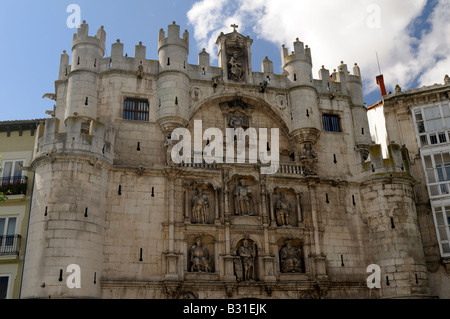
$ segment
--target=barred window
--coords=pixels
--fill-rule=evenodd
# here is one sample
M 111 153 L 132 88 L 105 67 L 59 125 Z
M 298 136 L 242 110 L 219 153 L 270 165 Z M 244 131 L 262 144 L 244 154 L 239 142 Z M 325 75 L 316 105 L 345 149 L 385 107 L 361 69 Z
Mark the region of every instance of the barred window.
M 332 132 L 341 132 L 339 117 L 340 116 L 329 114 L 324 114 L 323 117 L 323 126 L 325 131 Z
M 147 122 L 149 121 L 149 105 L 148 100 L 132 99 L 127 98 L 124 103 L 124 113 L 123 118 L 126 120 L 142 121 Z

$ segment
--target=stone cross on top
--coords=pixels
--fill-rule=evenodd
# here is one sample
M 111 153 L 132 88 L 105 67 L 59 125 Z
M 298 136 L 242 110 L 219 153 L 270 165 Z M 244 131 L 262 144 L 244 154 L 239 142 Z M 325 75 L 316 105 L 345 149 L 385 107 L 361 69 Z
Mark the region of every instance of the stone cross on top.
M 231 27 L 233 28 L 233 32 L 236 32 L 236 30 L 239 26 L 235 24 L 232 24 Z

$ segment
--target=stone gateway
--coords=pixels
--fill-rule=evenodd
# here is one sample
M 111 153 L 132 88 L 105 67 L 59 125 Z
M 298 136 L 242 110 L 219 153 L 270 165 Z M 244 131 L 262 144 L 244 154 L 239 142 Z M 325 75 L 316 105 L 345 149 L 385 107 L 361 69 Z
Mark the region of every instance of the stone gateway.
M 135 46 L 134 57 L 124 56 L 124 44 L 117 39 L 105 57 L 106 32 L 102 26 L 93 36 L 84 21 L 74 35 L 71 56 L 64 52 L 61 56 L 58 78 L 55 83 L 56 105 L 54 114 L 37 128 L 34 156 L 29 168 L 35 173 L 22 291 L 22 298 L 200 298 L 271 298 L 278 299 L 319 298 L 429 298 L 431 293 L 413 192 L 415 180 L 411 174 L 407 152 L 401 145 L 389 144 L 390 159 L 382 159 L 380 146 L 372 143 L 364 104 L 360 68 L 355 64 L 351 69 L 343 62 L 332 72 L 322 66 L 316 79 L 312 76 L 312 50 L 297 38 L 290 53 L 285 45 L 281 48 L 282 71 L 274 74 L 273 62 L 266 57 L 258 71 L 252 69 L 251 39 L 234 29 L 217 37 L 218 66 L 210 66 L 210 55 L 203 49 L 198 56 L 198 64 L 189 64 L 189 31 L 181 32 L 176 22 L 159 31 L 158 60 L 146 59 L 146 47 L 141 43 Z M 169 157 L 175 142 L 170 138 L 175 129 L 187 129 L 193 137 L 195 121 L 202 121 L 203 128 L 219 128 L 223 133 L 229 127 L 279 129 L 279 151 L 271 138 L 258 146 L 258 154 L 277 152 L 279 167 L 273 175 L 262 174 L 269 164 L 260 157 L 257 161 L 207 163 L 194 151 L 192 161 L 175 162 Z M 69 264 L 78 264 L 81 270 L 81 289 L 70 289 L 57 276 Z M 389 283 L 382 281 L 380 289 L 368 289 L 366 267 L 376 263 Z M 214 140 L 196 139 L 201 151 Z M 191 313 L 214 313 L 215 309 L 186 309 Z M 245 152 L 252 146 L 246 143 Z

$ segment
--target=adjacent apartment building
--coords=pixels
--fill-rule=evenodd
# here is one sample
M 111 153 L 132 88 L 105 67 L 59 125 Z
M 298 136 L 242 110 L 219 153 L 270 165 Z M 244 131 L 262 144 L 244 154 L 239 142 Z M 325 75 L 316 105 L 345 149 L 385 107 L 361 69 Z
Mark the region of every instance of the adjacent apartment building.
M 412 173 L 417 182 L 414 191 L 417 210 L 429 276 L 437 295 L 443 295 L 448 296 L 450 291 L 450 150 L 450 84 L 449 77 L 445 76 L 442 83 L 404 91 L 397 85 L 394 92 L 387 93 L 381 76 L 376 79 L 380 86 L 383 98 L 380 102 L 368 109 L 369 120 L 376 129 L 372 131 L 375 138 L 381 144 L 386 137 L 388 143 L 397 143 L 408 147 Z
M 14 299 L 19 298 L 19 294 L 25 250 L 25 241 L 32 189 L 33 175 L 28 173 L 23 169 L 31 162 L 34 149 L 35 135 L 39 120 L 24 120 L 22 121 L 16 121 L 0 122 L 0 162 L 2 169 L 0 173 L 0 192 L 3 192 L 7 197 L 7 202 L 0 202 L 0 299 Z

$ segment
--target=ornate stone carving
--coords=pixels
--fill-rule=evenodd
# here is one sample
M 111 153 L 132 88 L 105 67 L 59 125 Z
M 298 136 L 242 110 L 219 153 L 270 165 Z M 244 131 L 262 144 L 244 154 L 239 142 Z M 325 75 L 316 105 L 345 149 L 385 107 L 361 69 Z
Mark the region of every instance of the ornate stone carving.
M 289 217 L 292 210 L 292 206 L 290 202 L 286 197 L 286 193 L 279 193 L 279 194 L 278 198 L 275 204 L 276 218 L 278 226 L 288 226 L 289 224 Z
M 302 166 L 303 172 L 305 176 L 311 175 L 315 175 L 316 174 L 316 170 L 317 158 L 315 151 L 314 151 L 311 143 L 304 143 L 303 147 L 300 151 L 300 161 Z
M 254 216 L 254 208 L 252 196 L 252 192 L 245 179 L 241 179 L 235 188 L 234 193 L 234 199 L 235 215 L 247 215 Z
M 236 81 L 241 81 L 243 78 L 243 67 L 238 51 L 234 51 L 230 59 L 229 60 L 228 65 L 229 79 Z
M 189 252 L 190 256 L 190 264 L 191 262 L 190 272 L 210 272 L 210 259 L 209 252 L 207 248 L 202 246 L 202 237 L 197 237 L 195 243 L 191 248 Z
M 172 159 L 172 157 L 171 153 L 173 148 L 175 144 L 174 140 L 173 142 L 169 137 L 166 137 L 166 139 L 164 143 L 164 147 L 166 148 L 166 164 L 172 167 L 176 166 L 176 165 Z
M 144 68 L 142 64 L 141 63 L 138 67 L 137 73 L 137 77 L 138 79 L 142 79 L 144 76 Z
M 207 196 L 203 193 L 203 189 L 200 187 L 198 187 L 195 194 L 194 195 L 191 200 L 192 206 L 192 222 L 195 223 L 201 224 L 205 224 L 208 215 L 209 205 L 209 201 Z
M 280 251 L 280 271 L 283 273 L 303 273 L 302 264 L 301 250 L 293 246 L 292 242 L 293 241 L 289 239 L 285 241 L 285 245 Z
M 238 254 L 242 267 L 242 273 L 241 277 L 243 281 L 255 280 L 256 278 L 255 274 L 256 254 L 256 246 L 257 245 L 253 244 L 253 248 L 251 247 L 248 239 L 244 239 L 242 242 L 242 246 L 238 249 Z M 238 270 L 235 272 L 238 273 Z M 236 261 L 235 266 L 236 268 Z

